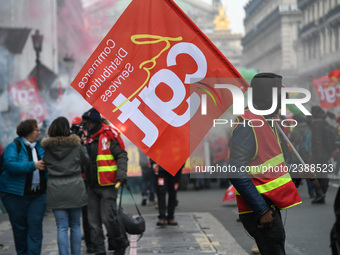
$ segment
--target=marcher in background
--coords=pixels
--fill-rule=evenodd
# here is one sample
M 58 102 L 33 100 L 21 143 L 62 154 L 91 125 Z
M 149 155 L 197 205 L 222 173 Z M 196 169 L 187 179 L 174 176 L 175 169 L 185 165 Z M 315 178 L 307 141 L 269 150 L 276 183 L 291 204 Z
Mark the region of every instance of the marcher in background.
M 148 156 L 142 151 L 138 148 L 139 154 L 139 164 L 141 168 L 142 176 L 141 188 L 142 196 L 142 200 L 141 205 L 143 206 L 147 205 L 147 201 L 149 200 L 149 205 L 155 205 L 156 203 L 155 199 L 156 189 L 156 183 L 155 174 L 152 168 L 151 168 Z
M 335 215 L 335 223 L 334 223 L 330 232 L 330 243 L 332 254 L 333 255 L 339 255 L 340 253 L 340 189 L 339 187 L 334 201 L 333 207 Z
M 42 139 L 47 137 L 48 136 L 47 132 L 48 128 L 48 123 L 50 123 L 48 119 L 44 119 L 41 125 L 39 125 L 40 132 L 38 140 L 42 140 Z
M 92 108 L 82 115 L 83 123 L 83 128 L 87 128 L 87 140 L 83 142 L 86 145 L 90 159 L 90 163 L 86 172 L 88 188 L 88 217 L 90 225 L 91 240 L 94 245 L 94 250 L 97 255 L 106 255 L 105 242 L 105 238 L 102 227 L 104 223 L 108 235 L 111 248 L 115 250 L 114 255 L 123 255 L 129 244 L 126 233 L 122 232 L 116 219 L 117 211 L 116 198 L 117 200 L 117 190 L 114 185 L 119 182 L 125 183 L 127 178 L 127 153 L 123 142 L 118 131 L 102 123 L 100 114 L 96 109 Z
M 228 161 L 229 156 L 229 152 L 228 141 L 226 137 L 221 137 L 213 136 L 213 140 L 210 144 L 210 145 L 212 152 L 213 164 L 222 167 L 226 166 Z M 222 173 L 218 173 L 218 176 L 217 176 L 220 188 L 228 188 L 230 185 L 229 180 L 224 176 L 226 175 Z
M 81 140 L 81 142 L 86 139 L 84 129 L 83 131 L 82 124 L 82 118 L 78 116 L 74 118 L 73 117 L 70 129 L 71 133 L 77 135 Z
M 336 143 L 337 147 L 335 151 L 333 153 L 334 156 L 333 157 L 336 163 L 335 169 L 333 174 L 334 174 L 336 178 L 338 177 L 340 168 L 340 117 L 329 111 L 327 111 L 327 117 L 331 118 L 332 120 L 336 121 L 337 125 L 337 139 Z
M 296 114 L 294 116 L 293 114 L 293 119 L 297 121 L 297 126 L 294 127 L 290 136 L 290 140 L 301 157 L 306 164 L 308 163 L 311 153 L 311 129 L 307 123 L 305 117 L 301 116 L 303 115 Z M 289 163 L 292 164 L 301 164 L 300 160 L 297 157 L 294 152 L 290 152 Z M 311 183 L 309 179 L 306 179 L 307 186 L 309 195 L 312 198 L 314 198 L 314 191 Z
M 45 171 L 45 164 L 43 160 L 44 151 L 38 140 L 40 132 L 36 119 L 29 119 L 19 123 L 16 130 L 18 137 L 11 143 L 7 147 L 4 153 L 4 165 L 5 169 L 0 178 L 0 196 L 3 204 L 8 214 L 12 228 L 16 250 L 17 254 L 41 254 L 41 250 L 43 235 L 42 223 L 46 207 L 46 188 L 47 172 Z
M 238 123 L 248 122 L 251 120 L 262 120 L 264 125 L 260 127 L 251 127 L 249 124 L 235 126 L 231 138 L 231 145 L 229 161 L 230 166 L 235 167 L 238 171 L 230 180 L 238 192 L 236 196 L 240 219 L 244 227 L 250 235 L 254 238 L 259 249 L 262 255 L 280 255 L 285 254 L 285 232 L 280 210 L 302 203 L 297 190 L 289 174 L 284 168 L 285 162 L 282 150 L 280 145 L 277 128 L 265 119 L 273 119 L 279 111 L 280 105 L 280 96 L 277 99 L 278 102 L 277 107 L 273 114 L 266 116 L 257 115 L 248 110 L 241 116 L 237 118 Z M 273 100 L 272 95 L 273 88 L 277 88 L 280 95 L 280 89 L 282 86 L 282 77 L 272 73 L 260 73 L 255 75 L 251 82 L 251 86 L 253 89 L 253 103 L 256 110 L 267 110 L 271 108 Z M 240 171 L 241 167 L 246 167 L 249 166 L 266 166 L 270 169 L 258 169 L 259 172 L 250 172 Z M 270 171 L 280 167 L 283 171 Z M 258 126 L 257 124 L 253 123 L 254 126 Z
M 2 148 L 0 143 L 0 175 L 2 174 L 3 168 L 2 170 L 3 162 L 3 153 Z
M 172 175 L 151 159 L 151 164 L 156 176 L 157 184 L 158 211 L 159 211 L 157 226 L 173 225 L 174 226 L 179 224 L 175 220 L 175 208 L 177 203 L 177 192 L 180 180 L 181 172 L 184 166 L 182 166 L 175 176 Z M 166 203 L 166 196 L 168 192 L 168 203 Z
M 77 135 L 71 135 L 69 121 L 64 117 L 57 117 L 51 124 L 48 130 L 48 138 L 43 139 L 41 143 L 45 150 L 44 159 L 49 177 L 47 184 L 47 207 L 52 210 L 56 220 L 57 230 L 57 238 L 59 253 L 61 255 L 66 255 L 70 254 L 77 255 L 81 255 L 81 222 L 80 222 L 82 207 L 87 204 L 87 198 L 85 186 L 81 173 L 87 163 L 88 165 L 89 159 L 87 152 L 80 139 Z M 68 235 L 70 229 L 70 237 Z
M 330 160 L 333 150 L 331 147 L 332 139 L 327 137 L 331 134 L 327 128 L 329 125 L 326 121 L 326 112 L 319 106 L 313 106 L 311 110 L 312 116 L 312 143 L 311 156 L 309 161 L 309 165 L 324 164 L 330 165 Z M 312 204 L 325 204 L 325 198 L 328 187 L 329 179 L 327 173 L 320 173 L 316 172 L 317 179 L 311 180 L 313 187 L 316 193 L 314 200 L 312 200 Z

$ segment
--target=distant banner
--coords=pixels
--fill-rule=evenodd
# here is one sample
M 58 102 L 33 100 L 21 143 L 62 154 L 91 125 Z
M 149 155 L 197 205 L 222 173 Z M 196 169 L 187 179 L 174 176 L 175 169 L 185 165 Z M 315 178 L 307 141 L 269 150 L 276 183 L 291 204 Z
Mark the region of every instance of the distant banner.
M 177 172 L 209 130 L 208 124 L 212 127 L 212 121 L 216 116 L 204 117 L 205 123 L 202 128 L 198 125 L 194 135 L 190 127 L 191 121 L 201 115 L 201 95 L 205 93 L 214 93 L 213 84 L 200 84 L 200 89 L 190 90 L 205 78 L 212 78 L 216 81 L 220 78 L 234 78 L 234 85 L 242 89 L 243 94 L 247 89 L 248 85 L 232 65 L 188 17 L 179 8 L 172 0 L 133 0 L 85 64 L 71 85 L 94 107 L 113 124 L 124 133 L 124 135 L 152 159 L 173 175 Z M 213 94 L 218 100 L 219 116 L 230 107 L 232 103 L 230 90 L 224 89 L 224 93 L 230 96 L 223 97 Z M 190 137 L 195 137 L 195 141 L 190 143 Z
M 31 118 L 36 119 L 38 123 L 42 123 L 45 119 L 50 118 L 44 104 L 40 96 L 37 85 L 35 77 L 31 77 L 31 78 L 13 83 L 9 85 L 9 93 L 15 105 L 21 108 L 21 120 L 23 120 Z
M 320 106 L 325 109 L 328 109 L 336 107 L 340 105 L 340 69 L 336 69 L 331 72 L 328 76 L 324 76 L 315 78 L 312 80 L 320 100 Z

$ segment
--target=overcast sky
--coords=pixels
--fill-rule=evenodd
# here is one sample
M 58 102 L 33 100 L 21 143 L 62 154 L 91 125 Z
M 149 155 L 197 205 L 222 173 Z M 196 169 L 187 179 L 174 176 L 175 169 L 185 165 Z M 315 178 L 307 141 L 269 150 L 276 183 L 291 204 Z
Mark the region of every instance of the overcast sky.
M 244 8 L 243 7 L 250 1 L 248 0 L 221 0 L 222 4 L 226 9 L 226 13 L 228 17 L 230 20 L 230 27 L 233 33 L 240 33 L 244 34 L 244 31 L 243 20 L 245 16 Z M 101 1 L 99 0 L 82 0 L 85 6 L 86 5 L 87 5 L 94 2 Z M 212 3 L 213 0 L 198 0 L 196 1 L 201 1 L 209 3 Z

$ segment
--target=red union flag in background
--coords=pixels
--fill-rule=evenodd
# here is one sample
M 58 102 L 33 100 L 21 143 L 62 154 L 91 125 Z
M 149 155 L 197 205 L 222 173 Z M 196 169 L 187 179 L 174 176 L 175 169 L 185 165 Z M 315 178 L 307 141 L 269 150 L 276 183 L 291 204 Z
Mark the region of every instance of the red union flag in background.
M 36 81 L 35 77 L 31 77 L 31 78 L 13 83 L 9 85 L 9 93 L 15 105 L 21 108 L 21 121 L 29 118 L 37 119 L 38 123 L 43 123 L 44 119 L 49 118 L 49 116 L 44 104 L 41 98 L 38 90 Z
M 320 104 L 322 108 L 328 109 L 333 108 L 340 105 L 340 69 L 335 69 L 327 76 L 323 76 L 312 79 L 315 88 L 318 94 L 320 100 Z
M 231 93 L 226 89 L 218 91 L 213 88 L 213 84 L 208 84 L 201 82 L 206 78 L 214 78 L 216 82 L 220 78 L 233 78 L 233 83 L 245 92 L 248 86 L 237 71 L 210 41 L 198 28 L 179 8 L 172 0 L 133 0 L 85 64 L 71 85 L 94 107 L 126 135 L 130 140 L 150 157 L 169 172 L 174 175 L 189 157 L 191 153 L 203 138 L 213 124 L 212 120 L 218 117 L 232 105 Z M 214 101 L 216 109 L 213 114 L 205 116 L 196 129 L 190 126 L 196 118 L 195 126 L 201 118 L 201 95 L 207 92 Z M 190 141 L 190 137 L 194 137 L 194 142 Z

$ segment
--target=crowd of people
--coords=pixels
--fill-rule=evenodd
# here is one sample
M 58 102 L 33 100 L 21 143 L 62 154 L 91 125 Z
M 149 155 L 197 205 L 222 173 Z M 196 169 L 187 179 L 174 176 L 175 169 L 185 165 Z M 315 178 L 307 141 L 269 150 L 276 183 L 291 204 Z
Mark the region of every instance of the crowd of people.
M 107 248 L 114 251 L 114 255 L 123 255 L 129 245 L 128 235 L 121 228 L 117 219 L 117 183 L 124 185 L 127 180 L 128 157 L 120 132 L 104 120 L 96 109 L 92 108 L 79 117 L 75 118 L 71 123 L 64 117 L 57 117 L 50 125 L 44 138 L 40 140 L 40 131 L 37 121 L 33 119 L 24 120 L 18 124 L 16 131 L 18 136 L 7 147 L 3 155 L 3 166 L 0 178 L 0 198 L 8 214 L 12 228 L 17 254 L 41 254 L 43 233 L 42 228 L 43 218 L 47 208 L 53 211 L 57 227 L 57 239 L 59 254 L 81 255 L 82 224 L 87 251 L 99 255 L 105 255 Z M 261 254 L 285 254 L 285 231 L 281 216 L 281 210 L 300 204 L 301 200 L 297 188 L 305 178 L 312 204 L 325 204 L 329 180 L 328 172 L 338 173 L 340 166 L 340 155 L 337 142 L 338 131 L 331 127 L 326 120 L 327 116 L 335 120 L 336 116 L 326 112 L 320 106 L 312 106 L 311 111 L 312 115 L 309 119 L 300 115 L 294 115 L 297 125 L 294 129 L 285 130 L 285 136 L 276 125 L 270 126 L 266 119 L 274 118 L 280 109 L 279 104 L 271 116 L 257 115 L 248 110 L 237 119 L 239 123 L 248 122 L 254 119 L 263 119 L 265 124 L 260 128 L 255 128 L 250 125 L 236 125 L 231 134 L 228 146 L 226 141 L 216 140 L 212 147 L 214 162 L 224 165 L 228 164 L 238 169 L 242 166 L 259 167 L 270 165 L 272 168 L 293 165 L 302 165 L 302 160 L 308 165 L 320 165 L 332 169 L 331 157 L 338 161 L 334 170 L 323 173 L 315 171 L 310 175 L 289 176 L 288 172 L 282 171 L 273 173 L 269 171 L 247 173 L 239 171 L 234 176 L 220 176 L 220 187 L 226 187 L 230 181 L 238 191 L 236 197 L 239 213 L 239 218 L 247 232 L 253 237 Z M 158 207 L 158 217 L 157 226 L 177 225 L 175 218 L 175 208 L 178 202 L 177 196 L 183 165 L 174 177 L 140 150 L 139 155 L 142 177 L 141 185 L 142 207 L 148 204 Z M 253 90 L 253 102 L 256 109 L 265 110 L 272 106 L 271 88 L 281 89 L 282 85 L 282 77 L 272 73 L 260 73 L 254 77 L 251 83 Z M 291 142 L 287 141 L 286 134 Z
M 3 167 L 0 177 L 0 196 L 10 220 L 17 254 L 41 254 L 43 234 L 43 220 L 46 210 L 52 210 L 56 222 L 58 250 L 60 255 L 72 254 L 81 255 L 82 225 L 87 252 L 99 255 L 106 255 L 106 250 L 114 251 L 114 255 L 123 255 L 129 244 L 128 236 L 122 229 L 117 218 L 117 192 L 116 184 L 125 185 L 127 178 L 127 163 L 128 159 L 124 143 L 120 136 L 120 132 L 107 122 L 96 109 L 92 108 L 79 117 L 73 118 L 71 125 L 66 117 L 61 116 L 52 121 L 43 137 L 36 119 L 28 119 L 19 123 L 16 131 L 18 136 L 7 147 L 1 158 Z M 142 172 L 142 178 L 141 187 L 143 196 L 142 205 L 146 205 L 147 200 L 159 210 L 159 217 L 158 226 L 177 225 L 174 214 L 177 203 L 176 193 L 178 188 L 181 171 L 174 177 L 156 163 L 150 160 L 144 153 L 140 151 L 140 160 Z M 107 238 L 101 225 L 105 226 Z M 169 197 L 167 204 L 166 197 L 167 193 Z
M 16 130 L 18 137 L 8 145 L 3 155 L 3 168 L 0 178 L 0 197 L 9 217 L 12 228 L 16 250 L 17 254 L 41 254 L 43 234 L 42 227 L 44 215 L 47 208 L 53 211 L 57 227 L 57 239 L 59 254 L 63 255 L 67 254 L 80 255 L 82 235 L 81 230 L 81 216 L 83 210 L 83 225 L 86 238 L 87 252 L 102 255 L 106 254 L 106 249 L 103 223 L 106 229 L 109 249 L 113 250 L 115 255 L 123 255 L 129 244 L 128 236 L 121 229 L 117 220 L 116 204 L 117 194 L 116 183 L 125 183 L 127 178 L 127 153 L 118 130 L 103 123 L 100 113 L 93 108 L 82 115 L 81 123 L 85 131 L 72 133 L 69 121 L 64 117 L 57 117 L 48 128 L 47 136 L 39 141 L 40 131 L 37 121 L 33 119 L 25 120 L 19 123 Z

